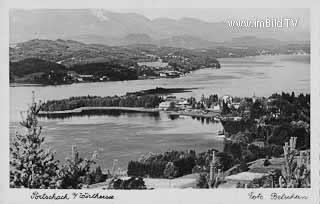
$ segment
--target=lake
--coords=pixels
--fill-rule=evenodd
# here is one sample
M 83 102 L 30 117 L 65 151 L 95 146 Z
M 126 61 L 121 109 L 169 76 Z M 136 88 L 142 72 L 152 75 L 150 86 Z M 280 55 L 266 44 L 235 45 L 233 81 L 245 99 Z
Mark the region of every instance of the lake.
M 269 96 L 274 92 L 283 92 L 310 93 L 310 56 L 301 55 L 264 56 L 220 59 L 221 69 L 214 69 L 208 68 L 195 71 L 179 78 L 124 81 L 89 83 L 53 86 L 30 86 L 10 87 L 10 134 L 12 135 L 19 129 L 17 121 L 21 118 L 19 112 L 26 109 L 32 98 L 31 91 L 35 91 L 37 100 L 46 100 L 67 98 L 71 96 L 98 95 L 98 96 L 119 95 L 131 92 L 158 87 L 171 88 L 195 88 L 190 92 L 175 94 L 179 97 L 186 97 L 193 96 L 200 99 L 201 95 L 217 94 L 221 95 L 228 94 L 235 96 Z M 78 117 L 56 120 L 40 120 L 43 127 L 43 133 L 46 137 L 46 145 L 52 147 L 57 153 L 57 157 L 62 160 L 71 153 L 71 145 L 76 144 L 83 155 L 88 156 L 92 152 L 98 149 L 101 164 L 104 168 L 111 167 L 113 159 L 118 159 L 122 167 L 126 167 L 127 161 L 134 159 L 138 159 L 140 155 L 150 152 L 162 152 L 173 149 L 194 149 L 202 152 L 210 148 L 221 148 L 221 141 L 215 137 L 222 125 L 215 123 L 208 123 L 185 117 L 172 120 L 164 114 L 157 116 L 152 116 L 141 113 L 130 113 L 117 116 L 100 116 Z
M 41 119 L 40 122 L 43 128 L 42 134 L 45 135 L 45 147 L 50 147 L 57 152 L 56 156 L 60 161 L 64 161 L 66 157 L 70 157 L 72 144 L 76 144 L 81 155 L 87 158 L 91 156 L 94 151 L 98 151 L 99 155 L 98 160 L 100 165 L 104 168 L 111 168 L 113 160 L 117 159 L 122 168 L 126 168 L 127 163 L 131 160 L 137 160 L 141 155 L 150 152 L 163 152 L 169 150 L 191 150 L 202 151 L 213 148 L 221 150 L 223 141 L 221 138 L 216 138 L 219 130 L 222 130 L 222 124 L 211 122 L 207 120 L 192 119 L 191 117 L 181 117 L 177 119 L 170 119 L 166 113 L 155 116 L 145 113 L 127 113 L 116 116 L 114 115 L 97 116 L 75 117 L 60 119 Z M 10 132 L 12 136 L 16 131 L 23 132 L 24 130 L 15 122 L 11 122 L 10 127 Z

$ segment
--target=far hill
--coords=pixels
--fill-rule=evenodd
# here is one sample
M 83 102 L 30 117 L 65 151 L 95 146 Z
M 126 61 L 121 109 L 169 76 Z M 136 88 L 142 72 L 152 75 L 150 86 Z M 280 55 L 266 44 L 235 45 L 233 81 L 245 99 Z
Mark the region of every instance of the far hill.
M 68 40 L 63 40 L 59 39 L 54 41 L 52 40 L 45 40 L 35 39 L 29 41 L 15 44 L 14 46 L 10 48 L 10 61 L 14 62 L 29 58 L 38 58 L 49 61 L 64 65 L 68 67 L 77 64 L 83 64 L 103 62 L 108 62 L 117 60 L 126 65 L 132 65 L 137 57 L 143 59 L 144 56 L 138 53 L 128 49 L 124 47 L 112 47 L 104 45 L 96 44 L 85 44 L 80 42 Z
M 139 44 L 156 44 L 155 40 L 151 38 L 148 34 L 128 34 L 130 35 L 127 35 L 123 38 L 119 39 L 119 44 L 122 45 Z
M 289 44 L 286 42 L 282 42 L 282 41 L 271 38 L 263 38 L 263 39 L 252 36 L 245 36 L 243 37 L 233 38 L 231 42 L 230 43 L 235 45 L 242 46 L 240 45 L 250 47 L 256 46 L 254 47 L 263 46 L 277 45 L 284 44 Z
M 258 55 L 262 52 L 273 54 L 288 54 L 300 51 L 310 53 L 310 42 L 306 41 L 294 42 L 287 42 L 269 38 L 265 39 L 249 36 L 238 38 L 222 43 L 215 43 L 205 40 L 187 35 L 181 36 L 176 36 L 162 40 L 157 41 L 144 34 L 128 35 L 125 40 L 130 44 L 125 46 L 109 46 L 101 44 L 87 44 L 76 41 L 59 39 L 55 40 L 34 39 L 29 41 L 13 44 L 11 44 L 10 51 L 10 61 L 14 62 L 29 58 L 37 58 L 57 63 L 69 67 L 75 64 L 101 63 L 106 62 L 116 62 L 127 66 L 131 66 L 140 61 L 152 61 L 156 60 L 152 55 L 163 57 L 169 54 L 173 54 L 177 52 L 189 55 L 199 55 L 218 58 L 225 57 L 229 57 L 229 52 L 239 57 L 244 56 L 251 56 Z M 137 41 L 141 43 L 132 44 Z M 209 48 L 202 48 L 206 46 Z M 182 47 L 188 47 L 188 49 Z M 191 48 L 196 47 L 196 49 Z
M 129 68 L 115 62 L 94 63 L 90 63 L 83 65 L 79 64 L 75 64 L 67 68 L 63 65 L 48 61 L 40 59 L 32 58 L 28 58 L 17 62 L 10 62 L 10 83 L 41 84 L 47 85 L 50 84 L 54 85 L 63 84 L 73 83 L 77 82 L 84 82 L 83 76 L 87 81 L 101 81 L 100 78 L 104 76 L 103 80 L 107 80 L 106 79 L 114 81 L 123 80 L 133 80 L 137 79 L 137 74 L 136 70 L 129 69 Z M 81 78 L 81 81 L 77 80 Z
M 255 28 L 230 28 L 226 22 L 209 22 L 196 18 L 186 17 L 179 19 L 160 18 L 154 19 L 150 19 L 138 13 L 122 13 L 114 12 L 102 9 L 35 9 L 31 10 L 15 9 L 11 9 L 9 21 L 10 35 L 10 43 L 17 43 L 37 38 L 54 40 L 59 38 L 75 40 L 87 43 L 91 43 L 106 44 L 111 46 L 143 43 L 150 43 L 154 40 L 158 42 L 161 40 L 170 39 L 176 36 L 191 36 L 195 39 L 201 39 L 202 41 L 219 42 L 231 41 L 233 38 L 251 35 L 260 38 L 272 38 L 283 41 L 297 41 L 301 40 L 306 41 L 310 39 L 309 30 L 304 28 L 290 29 L 264 28 L 257 29 Z M 192 47 L 193 48 L 209 48 L 199 40 L 199 45 L 193 40 Z M 191 48 L 189 43 L 185 45 L 189 46 L 183 48 Z M 171 45 L 170 42 L 162 43 Z M 185 43 L 179 43 L 182 47 Z
M 159 40 L 158 44 L 163 47 L 167 46 L 168 47 L 177 47 L 190 49 L 197 48 L 208 48 L 213 47 L 218 44 L 211 41 L 205 40 L 201 38 L 188 35 L 182 35 L 178 36 L 172 36 L 172 37 Z
M 83 65 L 91 63 L 100 63 L 111 62 L 120 64 L 128 67 L 136 65 L 137 62 L 142 61 L 155 61 L 159 57 L 163 58 L 163 59 L 169 55 L 177 55 L 184 57 L 197 57 L 214 58 L 217 56 L 213 53 L 205 52 L 195 49 L 189 49 L 166 46 L 160 47 L 156 45 L 148 44 L 133 44 L 126 46 L 110 46 L 99 44 L 87 44 L 75 41 L 57 39 L 59 40 L 50 40 L 34 39 L 32 40 L 15 44 L 10 46 L 10 62 L 15 62 L 30 58 L 36 58 L 61 64 L 67 67 L 70 67 L 74 65 Z M 148 36 L 140 35 L 138 36 L 132 36 L 127 38 L 135 38 L 137 37 L 146 38 Z
M 59 71 L 64 71 L 66 70 L 65 66 L 59 64 L 44 60 L 35 58 L 27 58 L 29 59 L 25 59 L 18 62 L 10 62 L 10 74 L 14 75 L 15 76 L 21 77 L 27 74 L 38 72 L 42 72 Z
M 85 82 L 91 82 L 115 80 L 133 80 L 142 77 L 160 77 L 161 70 L 157 70 L 153 67 L 148 67 L 140 66 L 137 62 L 154 62 L 159 60 L 163 60 L 170 70 L 176 73 L 175 77 L 194 70 L 206 67 L 211 67 L 220 68 L 220 64 L 212 53 L 203 52 L 199 50 L 193 50 L 180 48 L 166 47 L 160 47 L 144 44 L 139 44 L 127 46 L 109 46 L 98 44 L 87 44 L 75 41 L 58 39 L 54 41 L 50 40 L 42 40 L 36 39 L 10 46 L 10 82 L 29 83 L 54 84 Z
M 30 58 L 15 62 L 10 62 L 10 83 L 18 82 L 19 83 L 27 83 L 48 84 L 57 84 L 63 82 L 63 77 L 67 71 L 65 66 L 56 63 L 35 58 Z

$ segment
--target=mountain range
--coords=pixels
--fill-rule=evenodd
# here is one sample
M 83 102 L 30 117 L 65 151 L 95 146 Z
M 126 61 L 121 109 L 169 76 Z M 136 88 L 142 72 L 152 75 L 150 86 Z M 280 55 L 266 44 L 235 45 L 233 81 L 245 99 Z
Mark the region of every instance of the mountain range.
M 226 22 L 207 22 L 199 19 L 187 17 L 176 20 L 167 18 L 159 18 L 151 20 L 142 15 L 134 13 L 118 13 L 100 9 L 44 9 L 30 10 L 12 9 L 10 12 L 10 43 L 15 43 L 22 42 L 34 39 L 45 39 L 54 40 L 59 39 L 74 40 L 86 43 L 93 43 L 110 45 L 151 44 L 163 46 L 190 48 L 202 48 L 213 47 L 223 43 L 231 41 L 237 43 L 233 40 L 248 36 L 253 36 L 257 39 L 262 38 L 268 38 L 270 42 L 277 44 L 280 41 L 294 42 L 301 41 L 309 41 L 309 32 L 304 30 L 292 29 L 270 29 L 229 28 Z

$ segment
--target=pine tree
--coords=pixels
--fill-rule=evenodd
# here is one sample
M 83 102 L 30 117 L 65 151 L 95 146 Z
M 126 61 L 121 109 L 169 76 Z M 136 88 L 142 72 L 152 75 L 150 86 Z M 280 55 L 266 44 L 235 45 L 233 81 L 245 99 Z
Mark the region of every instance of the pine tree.
M 92 159 L 85 159 L 79 158 L 79 154 L 75 146 L 73 146 L 72 159 L 67 160 L 67 164 L 61 166 L 58 160 L 55 160 L 53 152 L 48 149 L 45 150 L 42 145 L 45 139 L 41 134 L 42 127 L 38 123 L 37 116 L 41 108 L 41 103 L 38 104 L 33 101 L 24 118 L 22 113 L 22 121 L 20 124 L 27 129 L 27 133 L 23 134 L 16 134 L 10 145 L 10 187 L 15 188 L 30 188 L 34 189 L 59 188 L 80 188 L 85 184 L 89 184 L 104 181 L 105 177 L 102 172 L 101 168 L 95 164 L 97 153 L 93 154 Z
M 177 176 L 178 172 L 177 168 L 176 167 L 173 162 L 168 162 L 166 165 L 165 170 L 164 168 L 163 174 L 165 178 L 175 178 Z
M 33 102 L 26 113 L 25 119 L 21 113 L 22 121 L 20 124 L 28 130 L 26 134 L 17 134 L 12 140 L 10 147 L 10 187 L 17 188 L 55 188 L 57 176 L 58 165 L 58 161 L 54 159 L 54 154 L 48 149 L 45 151 L 42 147 L 43 141 L 44 143 L 44 138 L 41 134 L 42 127 L 38 125 L 37 115 L 40 110 L 40 103 L 38 104 L 33 101 Z
M 279 181 L 280 187 L 293 188 L 310 187 L 310 152 L 306 151 L 306 152 L 296 150 L 296 145 L 297 137 L 291 137 L 289 142 L 286 142 L 283 148 L 284 150 L 284 156 L 285 164 L 282 170 L 282 176 L 279 177 Z
M 72 145 L 72 154 L 71 159 L 67 157 L 67 161 L 66 164 L 62 165 L 61 169 L 59 171 L 59 178 L 57 183 L 57 187 L 59 188 L 68 189 L 78 189 L 84 187 L 84 185 L 89 185 L 94 183 L 103 181 L 104 178 L 101 171 L 100 167 L 95 165 L 96 164 L 95 160 L 96 160 L 97 153 L 92 154 L 92 159 L 84 159 L 80 157 L 79 158 L 79 153 L 77 150 L 76 145 Z M 99 178 L 95 177 L 97 176 L 101 177 Z M 97 181 L 94 179 L 98 179 Z

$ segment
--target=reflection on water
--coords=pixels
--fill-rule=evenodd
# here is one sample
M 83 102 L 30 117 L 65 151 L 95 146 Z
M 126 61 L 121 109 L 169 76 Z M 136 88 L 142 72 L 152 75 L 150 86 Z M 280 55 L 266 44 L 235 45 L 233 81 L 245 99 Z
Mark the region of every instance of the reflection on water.
M 130 113 L 132 113 L 127 115 L 130 117 L 135 117 L 135 114 L 139 113 L 138 112 L 133 110 L 118 110 L 96 109 L 97 110 L 93 109 L 91 110 L 83 110 L 80 112 L 74 112 L 60 113 L 44 115 L 40 115 L 39 117 L 47 119 L 63 119 L 70 118 L 78 116 L 78 117 L 85 116 L 89 117 L 92 116 L 96 116 L 100 115 L 101 116 L 105 115 L 114 116 L 119 116 L 123 114 Z M 152 116 L 155 118 L 156 118 L 159 116 L 159 112 L 146 112 L 143 114 L 147 115 Z

